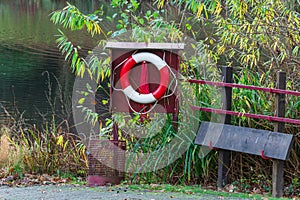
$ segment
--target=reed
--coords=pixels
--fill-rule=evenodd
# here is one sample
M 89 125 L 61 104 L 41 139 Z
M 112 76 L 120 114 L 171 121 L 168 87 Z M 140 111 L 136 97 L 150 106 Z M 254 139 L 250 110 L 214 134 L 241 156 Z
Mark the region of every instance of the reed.
M 7 175 L 17 173 L 21 175 L 23 173 L 60 175 L 65 174 L 70 174 L 84 176 L 87 170 L 87 160 L 85 152 L 85 146 L 80 142 L 80 138 L 74 134 L 64 131 L 59 127 L 55 127 L 51 126 L 46 126 L 44 130 L 39 130 L 34 127 L 25 129 L 19 126 L 20 134 L 18 137 L 13 137 L 6 135 L 2 135 L 1 138 L 0 154 L 2 170 L 4 175 Z
M 10 145 L 8 137 L 6 134 L 3 134 L 0 139 L 0 166 L 4 164 L 5 163 L 7 163 L 9 156 L 10 149 Z

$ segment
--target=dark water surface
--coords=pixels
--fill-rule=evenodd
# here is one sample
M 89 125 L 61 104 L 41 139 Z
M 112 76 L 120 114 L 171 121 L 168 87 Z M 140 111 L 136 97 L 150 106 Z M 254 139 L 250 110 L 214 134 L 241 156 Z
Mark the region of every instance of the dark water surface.
M 62 96 L 66 107 L 69 108 L 71 104 L 66 100 L 71 98 L 72 88 L 74 77 L 65 61 L 56 47 L 55 41 L 58 27 L 52 24 L 49 15 L 52 11 L 63 8 L 66 4 L 66 1 L 42 0 L 0 0 L 0 103 L 11 113 L 17 107 L 22 114 L 24 111 L 24 117 L 29 119 L 35 122 L 39 122 L 43 116 L 49 119 L 53 111 L 63 115 L 68 115 L 71 109 L 62 108 L 59 100 Z M 71 1 L 83 11 L 88 13 L 99 7 L 99 1 L 85 0 L 79 1 Z M 72 34 L 74 38 L 80 40 L 83 46 L 87 48 L 92 48 L 93 42 L 87 35 L 82 33 Z M 4 123 L 5 115 L 4 109 L 0 108 L 0 122 Z

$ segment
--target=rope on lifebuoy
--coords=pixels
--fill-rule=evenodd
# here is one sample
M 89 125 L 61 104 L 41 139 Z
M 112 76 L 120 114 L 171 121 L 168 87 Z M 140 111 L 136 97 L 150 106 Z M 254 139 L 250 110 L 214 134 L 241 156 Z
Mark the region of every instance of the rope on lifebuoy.
M 128 98 L 138 103 L 145 104 L 147 104 L 155 102 L 161 99 L 167 91 L 170 80 L 170 73 L 168 64 L 158 56 L 152 53 L 146 52 L 141 52 L 143 53 L 138 53 L 133 55 L 129 57 L 123 65 L 121 69 L 120 76 L 120 81 L 123 92 Z M 145 94 L 138 93 L 138 92 L 134 90 L 130 83 L 129 78 L 130 70 L 137 64 L 144 61 L 146 61 L 151 63 L 159 70 L 160 76 L 160 83 L 156 90 L 151 93 Z

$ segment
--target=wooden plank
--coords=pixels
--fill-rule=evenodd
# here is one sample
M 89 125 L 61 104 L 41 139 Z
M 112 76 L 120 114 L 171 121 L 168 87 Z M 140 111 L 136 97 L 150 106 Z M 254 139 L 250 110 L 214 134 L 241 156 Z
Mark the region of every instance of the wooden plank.
M 221 188 L 228 184 L 228 176 L 230 165 L 230 151 L 225 150 L 221 150 L 220 152 L 219 150 L 218 165 L 218 179 L 217 184 L 218 188 Z M 221 92 L 222 94 L 222 109 L 230 111 L 232 106 L 232 87 L 223 87 Z M 233 81 L 233 71 L 232 67 L 223 66 L 222 69 L 222 81 L 226 83 L 232 83 Z M 231 122 L 231 115 L 221 115 L 221 122 L 223 122 L 226 124 L 230 124 Z
M 183 50 L 184 48 L 184 43 L 155 43 L 129 42 L 108 42 L 106 46 L 106 48 L 111 49 L 152 49 L 169 50 Z
M 283 161 L 279 160 L 275 160 L 273 161 L 272 174 L 272 196 L 275 197 L 281 197 L 283 196 L 284 178 L 284 165 Z M 275 107 L 275 112 L 277 115 L 277 117 L 285 117 L 285 94 L 276 94 Z M 277 83 L 278 89 L 286 90 L 286 73 L 281 71 L 277 73 Z M 274 124 L 274 131 L 279 132 L 285 132 L 285 123 L 283 122 L 278 122 Z
M 212 145 L 212 147 L 234 151 L 247 153 L 257 155 L 261 155 L 263 149 L 265 157 L 273 158 L 281 160 L 285 160 L 288 158 L 291 147 L 291 144 L 293 139 L 293 135 L 276 132 L 269 131 L 250 128 L 241 127 L 230 125 L 223 124 L 210 122 L 202 122 L 200 128 L 198 132 L 195 140 L 195 144 L 201 145 L 208 146 Z

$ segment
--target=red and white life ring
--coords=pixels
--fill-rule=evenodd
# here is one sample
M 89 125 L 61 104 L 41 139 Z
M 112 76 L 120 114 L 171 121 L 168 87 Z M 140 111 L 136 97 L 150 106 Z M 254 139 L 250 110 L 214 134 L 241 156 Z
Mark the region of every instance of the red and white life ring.
M 165 93 L 167 90 L 169 82 L 169 74 L 170 76 L 169 68 L 166 62 L 164 61 L 158 56 L 152 53 L 144 52 L 140 53 L 138 53 L 131 56 L 127 60 L 122 67 L 120 74 L 120 80 L 121 86 L 125 95 L 130 99 L 138 103 L 145 104 L 153 103 L 163 97 Z M 137 64 L 144 61 L 146 61 L 151 63 L 159 70 L 160 74 L 160 83 L 156 90 L 151 93 L 147 94 L 142 94 L 135 91 L 131 85 L 129 80 L 130 70 Z

